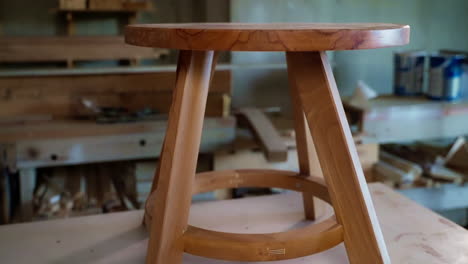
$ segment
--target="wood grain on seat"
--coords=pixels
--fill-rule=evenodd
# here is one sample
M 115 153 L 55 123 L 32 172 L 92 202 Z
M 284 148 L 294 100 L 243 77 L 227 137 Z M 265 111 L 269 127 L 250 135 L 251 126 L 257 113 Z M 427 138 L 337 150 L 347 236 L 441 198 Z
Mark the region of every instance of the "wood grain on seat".
M 244 51 L 314 51 L 337 50 L 371 49 L 404 45 L 409 43 L 410 29 L 408 25 L 373 23 L 330 24 L 316 23 L 281 23 L 259 24 L 233 23 L 195 23 L 191 24 L 151 24 L 126 26 L 126 43 L 141 46 L 178 49 L 183 50 L 221 50 Z

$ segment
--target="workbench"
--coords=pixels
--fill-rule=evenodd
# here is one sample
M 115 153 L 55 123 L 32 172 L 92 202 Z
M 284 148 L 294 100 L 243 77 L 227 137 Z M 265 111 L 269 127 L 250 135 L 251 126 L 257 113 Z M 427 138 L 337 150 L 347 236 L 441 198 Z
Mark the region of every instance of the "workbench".
M 468 101 L 460 100 L 451 102 L 430 100 L 425 97 L 400 97 L 388 95 L 369 100 L 367 104 L 361 105 L 351 104 L 349 98 L 344 100 L 344 106 L 352 124 L 356 126 L 358 131 L 366 135 L 361 139 L 365 143 L 377 143 L 382 144 L 441 139 L 468 135 Z M 439 188 L 413 188 L 399 191 L 417 202 L 426 206 L 432 210 L 440 212 L 461 224 L 467 224 L 467 216 L 468 200 L 462 197 L 468 197 L 468 185 L 445 184 Z
M 172 92 L 176 78 L 175 65 L 161 65 L 163 57 L 169 54 L 167 50 L 133 47 L 126 44 L 121 36 L 84 36 L 62 37 L 45 36 L 41 37 L 0 37 L 0 205 L 0 223 L 9 223 L 11 215 L 17 215 L 15 208 L 21 207 L 22 220 L 29 220 L 32 213 L 32 198 L 35 185 L 35 169 L 39 168 L 81 164 L 153 158 L 158 157 L 165 136 L 167 114 L 171 105 Z M 231 87 L 231 72 L 225 68 L 214 73 L 207 106 L 204 139 L 201 148 L 203 152 L 212 152 L 222 145 L 230 142 L 234 138 L 235 120 L 229 116 Z M 124 109 L 135 115 L 152 115 L 139 118 L 142 122 L 128 123 L 126 119 L 112 120 L 117 124 L 102 124 L 102 109 Z
M 450 102 L 430 100 L 424 97 L 398 97 L 388 95 L 369 100 L 367 105 L 353 105 L 348 100 L 344 100 L 344 106 L 348 114 L 361 132 L 365 132 L 369 137 L 382 144 L 386 143 L 401 142 L 419 140 L 427 140 L 463 136 L 468 134 L 468 101 L 464 100 Z
M 33 223 L 4 226 L 0 227 L 0 263 L 14 263 L 18 264 L 35 263 L 71 264 L 76 263 L 101 264 L 108 263 L 117 264 L 144 263 L 147 244 L 147 233 L 142 224 L 143 211 L 132 211 L 127 212 Z M 442 263 L 459 264 L 468 263 L 468 231 L 448 220 L 424 208 L 381 184 L 371 184 L 370 189 L 392 261 L 396 264 L 438 264 Z M 292 192 L 278 195 L 200 203 L 193 204 L 190 216 L 190 224 L 204 228 L 228 232 L 255 233 L 276 232 L 296 228 L 308 224 L 304 220 L 301 196 L 297 193 Z M 332 249 L 313 256 L 287 261 L 269 263 L 299 264 L 306 263 L 339 264 L 348 263 L 344 245 L 340 245 Z M 228 262 L 212 260 L 186 255 L 184 259 L 184 264 L 240 264 L 240 262 Z M 331 207 L 320 202 L 317 207 L 318 222 L 322 220 L 331 213 Z
M 167 120 L 159 120 L 109 124 L 99 124 L 93 121 L 83 121 L 61 120 L 41 121 L 22 124 L 4 125 L 0 131 L 0 152 L 6 157 L 0 158 L 0 167 L 6 169 L 2 175 L 0 171 L 0 181 L 6 181 L 6 174 L 18 172 L 19 182 L 21 217 L 23 221 L 29 221 L 32 214 L 32 201 L 36 177 L 36 169 L 40 168 L 115 161 L 146 159 L 154 159 L 158 157 L 163 143 L 167 125 Z M 210 153 L 231 143 L 235 136 L 235 117 L 210 117 L 205 119 L 202 141 L 200 151 L 204 153 Z M 8 191 L 0 194 L 6 195 Z M 10 200 L 7 196 L 4 200 Z M 5 183 L 1 186 L 9 184 Z

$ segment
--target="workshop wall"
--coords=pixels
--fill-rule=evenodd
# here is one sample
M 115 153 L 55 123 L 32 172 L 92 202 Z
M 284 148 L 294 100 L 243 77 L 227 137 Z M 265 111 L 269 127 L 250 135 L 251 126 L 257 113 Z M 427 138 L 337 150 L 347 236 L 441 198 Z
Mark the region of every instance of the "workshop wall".
M 412 41 L 409 46 L 404 47 L 365 51 L 352 51 L 336 52 L 331 55 L 339 88 L 343 95 L 351 94 L 358 79 L 364 80 L 380 93 L 388 93 L 392 92 L 393 74 L 393 52 L 399 50 L 425 49 L 435 51 L 441 48 L 464 50 L 468 50 L 468 34 L 465 34 L 468 23 L 468 0 L 414 0 L 410 1 L 400 0 L 357 0 L 353 1 L 335 0 L 238 0 L 229 1 L 225 0 L 153 0 L 156 7 L 154 12 L 141 14 L 138 21 L 157 23 L 163 22 L 218 21 L 249 22 L 389 22 L 410 24 L 412 28 Z M 287 112 L 290 103 L 287 94 L 287 78 L 284 62 L 284 55 L 280 53 L 233 53 L 232 63 L 249 65 L 248 68 L 235 70 L 233 74 L 233 106 L 255 105 L 260 106 L 282 106 Z M 14 1 L 0 1 L 0 35 L 58 35 L 64 32 L 63 18 L 55 13 L 54 9 L 57 5 L 57 0 L 43 0 L 39 1 L 18 0 Z M 119 20 L 111 15 L 103 15 L 94 19 L 78 19 L 77 35 L 114 35 L 119 33 Z
M 431 51 L 435 51 L 441 48 L 468 50 L 468 35 L 466 29 L 468 22 L 468 1 L 464 0 L 414 0 L 410 1 L 402 0 L 357 0 L 353 1 L 335 0 L 254 0 L 237 0 L 231 2 L 231 21 L 238 22 L 385 22 L 408 24 L 412 25 L 412 41 L 410 45 L 405 47 L 363 51 L 343 51 L 332 54 L 336 78 L 341 93 L 347 95 L 352 93 L 358 80 L 363 80 L 380 93 L 391 93 L 393 81 L 393 52 L 399 50 L 425 49 Z M 280 105 L 288 110 L 290 102 L 287 93 L 287 76 L 284 70 L 247 69 L 234 71 L 234 93 L 233 104 L 239 106 L 250 105 L 267 106 Z M 273 64 L 284 63 L 284 55 L 279 53 L 234 53 L 232 57 L 233 63 L 246 64 Z
M 58 0 L 44 0 L 38 1 L 20 0 L 10 1 L 0 0 L 0 35 L 15 36 L 58 35 L 63 34 L 65 30 L 64 24 L 65 18 L 63 14 L 59 14 L 55 11 L 58 5 Z M 226 0 L 200 0 L 196 1 L 188 0 L 153 0 L 154 10 L 149 12 L 145 12 L 139 15 L 138 22 L 153 23 L 198 22 L 207 21 L 228 21 L 229 13 L 229 2 Z M 119 26 L 125 23 L 125 17 L 120 14 L 120 18 L 116 18 L 115 14 L 77 14 L 76 19 L 77 35 L 114 35 L 119 34 Z

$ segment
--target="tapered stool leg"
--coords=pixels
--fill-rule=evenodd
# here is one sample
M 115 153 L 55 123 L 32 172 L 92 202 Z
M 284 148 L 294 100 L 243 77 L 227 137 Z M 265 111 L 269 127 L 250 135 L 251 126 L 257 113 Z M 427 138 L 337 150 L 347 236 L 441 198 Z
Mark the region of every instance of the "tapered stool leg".
M 148 247 L 147 264 L 178 264 L 182 263 L 183 245 L 181 238 L 187 227 L 197 161 L 200 144 L 203 123 L 210 80 L 215 65 L 216 55 L 214 51 L 181 51 L 179 57 L 176 86 L 174 91 L 165 140 L 156 177 L 158 185 L 154 188 L 155 193 L 150 197 L 153 206 L 146 208 L 151 208 L 151 217 L 147 217 L 146 223 L 150 230 L 150 237 Z
M 350 263 L 355 264 L 389 264 L 390 261 L 370 195 L 346 118 L 330 65 L 324 52 L 287 52 L 287 58 L 290 81 L 298 92 L 315 145 L 324 177 L 327 183 L 332 201 L 338 221 L 343 225 L 344 235 L 344 240 Z
M 322 177 L 322 173 L 316 152 L 314 143 L 312 139 L 300 100 L 297 88 L 295 86 L 295 82 L 291 81 L 290 84 L 290 93 L 292 102 L 294 123 L 296 140 L 296 144 L 299 166 L 299 168 L 301 175 L 310 175 L 318 177 Z M 306 219 L 311 220 L 315 220 L 315 209 L 313 196 L 304 193 L 303 196 L 304 210 Z

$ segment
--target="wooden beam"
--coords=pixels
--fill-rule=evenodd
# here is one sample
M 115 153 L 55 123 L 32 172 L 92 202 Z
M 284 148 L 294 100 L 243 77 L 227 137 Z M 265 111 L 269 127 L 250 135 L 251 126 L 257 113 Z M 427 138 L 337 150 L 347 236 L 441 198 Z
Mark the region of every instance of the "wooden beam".
M 99 107 L 123 107 L 133 111 L 139 111 L 147 106 L 162 113 L 169 113 L 173 87 L 176 75 L 174 71 L 163 71 L 161 72 L 131 73 L 126 74 L 118 73 L 74 75 L 56 75 L 23 77 L 0 77 L 0 117 L 11 119 L 13 117 L 39 115 L 49 115 L 54 117 L 95 116 L 94 112 L 84 106 L 82 101 L 87 100 Z M 225 116 L 226 104 L 225 96 L 231 94 L 231 72 L 227 70 L 215 71 L 212 83 L 206 112 L 208 116 Z
M 44 167 L 110 161 L 154 158 L 158 157 L 163 143 L 167 121 L 155 121 L 129 124 L 103 125 L 90 125 L 81 127 L 77 124 L 65 129 L 66 123 L 48 131 L 38 131 L 37 138 L 25 137 L 23 140 L 16 138 L 17 156 L 17 166 L 21 168 Z M 212 152 L 231 143 L 235 136 L 235 118 L 207 118 L 204 123 L 201 147 L 201 152 Z M 62 136 L 60 136 L 60 127 L 64 128 Z M 72 128 L 76 128 L 76 135 Z
M 255 108 L 243 108 L 239 110 L 240 114 L 246 119 L 254 134 L 260 142 L 265 152 L 266 156 L 268 160 L 273 162 L 286 161 L 287 159 L 287 147 L 283 139 L 278 132 L 266 115 L 260 110 Z
M 34 211 L 33 202 L 33 196 L 36 183 L 36 170 L 33 168 L 29 168 L 27 169 L 23 169 L 19 170 L 20 196 L 20 206 L 21 222 L 28 222 L 32 220 Z
M 128 73 L 110 73 L 94 74 L 55 75 L 53 70 L 46 76 L 39 76 L 4 77 L 0 78 L 0 100 L 10 98 L 25 98 L 41 96 L 63 95 L 74 94 L 97 94 L 133 92 L 131 93 L 148 92 L 165 92 L 172 91 L 176 77 L 175 71 L 166 70 L 158 72 Z M 214 74 L 210 93 L 231 93 L 231 70 L 218 70 Z
M 18 63 L 41 62 L 65 62 L 69 60 L 78 61 L 101 60 L 116 60 L 137 58 L 140 59 L 157 59 L 163 54 L 167 54 L 167 50 L 137 47 L 125 44 L 123 37 L 117 36 L 69 36 L 65 37 L 0 37 L 0 63 Z M 71 12 L 66 15 L 72 19 Z

